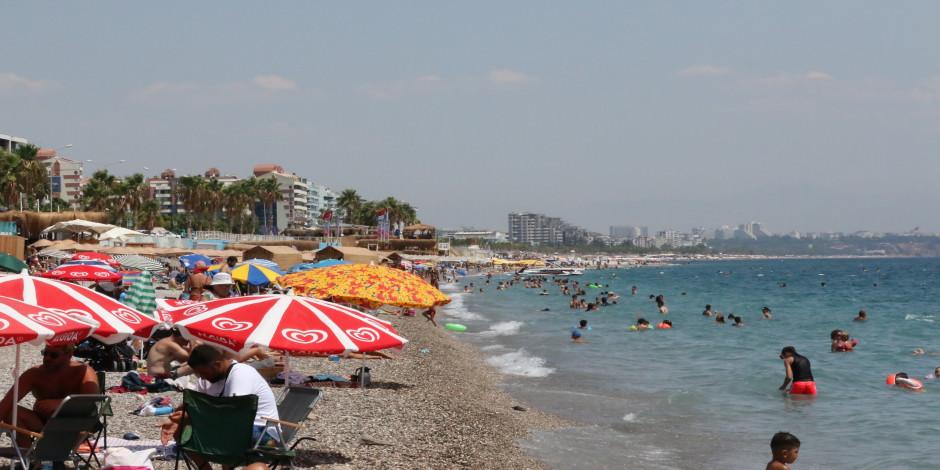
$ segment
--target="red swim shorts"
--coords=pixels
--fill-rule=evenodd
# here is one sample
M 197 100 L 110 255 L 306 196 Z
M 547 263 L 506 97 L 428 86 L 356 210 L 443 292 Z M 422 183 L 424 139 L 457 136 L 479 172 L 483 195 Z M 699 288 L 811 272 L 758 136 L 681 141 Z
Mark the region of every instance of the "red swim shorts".
M 790 394 L 795 395 L 815 395 L 817 394 L 815 382 L 813 381 L 801 381 L 799 382 L 793 382 L 790 390 Z

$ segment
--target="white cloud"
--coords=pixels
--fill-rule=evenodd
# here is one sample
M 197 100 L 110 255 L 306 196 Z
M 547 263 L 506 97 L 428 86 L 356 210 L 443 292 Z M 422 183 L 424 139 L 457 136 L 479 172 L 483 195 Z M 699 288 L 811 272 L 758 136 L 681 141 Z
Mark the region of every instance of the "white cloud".
M 262 89 L 271 92 L 292 91 L 297 89 L 297 83 L 294 81 L 278 75 L 271 74 L 269 75 L 262 75 L 258 76 L 253 79 L 253 84 Z
M 820 71 L 810 71 L 805 73 L 803 77 L 805 80 L 814 81 L 826 81 L 834 79 L 830 74 Z
M 0 91 L 17 92 L 23 91 L 32 93 L 36 93 L 45 91 L 55 87 L 56 83 L 50 80 L 36 79 L 32 79 L 10 72 L 0 72 Z
M 518 71 L 504 68 L 491 70 L 487 75 L 487 80 L 492 83 L 500 85 L 520 85 L 529 83 L 535 80 L 535 77 L 529 75 Z
M 704 64 L 694 65 L 682 69 L 678 73 L 679 76 L 688 77 L 693 77 L 708 78 L 724 76 L 730 74 L 731 70 L 728 68 L 723 66 Z

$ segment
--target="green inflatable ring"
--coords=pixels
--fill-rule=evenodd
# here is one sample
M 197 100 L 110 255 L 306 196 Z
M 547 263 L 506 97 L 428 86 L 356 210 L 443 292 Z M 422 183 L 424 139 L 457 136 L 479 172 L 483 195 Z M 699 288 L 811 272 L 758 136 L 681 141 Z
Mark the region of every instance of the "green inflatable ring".
M 453 323 L 446 323 L 444 326 L 445 329 L 456 332 L 462 332 L 466 331 L 467 327 L 465 325 Z

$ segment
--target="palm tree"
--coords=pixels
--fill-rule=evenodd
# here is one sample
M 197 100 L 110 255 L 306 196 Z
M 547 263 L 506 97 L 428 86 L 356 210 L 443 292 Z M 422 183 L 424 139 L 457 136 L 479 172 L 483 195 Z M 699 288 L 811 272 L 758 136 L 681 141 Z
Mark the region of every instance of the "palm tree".
M 160 205 L 158 201 L 152 198 L 147 198 L 138 209 L 136 222 L 138 226 L 148 230 L 153 229 L 157 224 L 160 219 Z
M 44 165 L 37 158 L 39 148 L 32 144 L 26 144 L 16 148 L 14 152 L 20 159 L 17 175 L 18 184 L 22 193 L 26 194 L 28 206 L 31 205 L 30 201 L 34 200 L 38 208 L 39 201 L 49 194 L 49 175 Z
M 205 201 L 204 202 L 205 193 L 204 188 L 206 184 L 203 176 L 186 176 L 180 177 L 177 185 L 184 208 L 186 210 L 187 228 L 192 231 L 195 216 L 202 214 Z
M 20 166 L 20 159 L 17 155 L 0 149 L 0 193 L 4 203 L 10 211 L 17 208 L 20 198 L 20 187 L 18 181 L 18 169 Z
M 113 215 L 115 212 L 115 202 L 116 196 L 120 194 L 119 182 L 116 177 L 112 175 L 106 170 L 98 170 L 93 174 L 91 179 L 85 184 L 82 190 L 82 204 L 86 210 L 95 211 L 107 211 Z
M 362 198 L 355 189 L 344 189 L 336 199 L 336 207 L 341 209 L 344 220 L 351 222 L 364 202 Z
M 268 214 L 268 206 L 273 206 L 274 203 L 282 199 L 282 195 L 276 178 L 274 176 L 257 181 L 257 195 L 261 202 L 264 219 L 265 234 L 270 234 L 270 224 Z M 275 211 L 276 207 L 270 207 Z
M 140 173 L 136 173 L 122 180 L 118 185 L 119 212 L 127 214 L 127 219 L 132 226 L 137 220 L 137 213 L 149 197 L 149 186 L 146 182 L 144 176 Z

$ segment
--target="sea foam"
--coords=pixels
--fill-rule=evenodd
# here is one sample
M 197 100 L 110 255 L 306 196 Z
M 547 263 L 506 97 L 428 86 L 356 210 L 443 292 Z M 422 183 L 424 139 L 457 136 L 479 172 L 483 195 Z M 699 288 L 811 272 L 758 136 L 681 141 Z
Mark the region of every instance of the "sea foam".
M 525 322 L 517 321 L 506 321 L 492 324 L 488 330 L 480 333 L 483 336 L 506 336 L 515 335 L 519 333 Z
M 443 313 L 447 316 L 453 318 L 466 321 L 484 320 L 486 318 L 476 313 L 469 311 L 465 306 L 463 300 L 463 296 L 467 294 L 457 293 L 459 294 L 451 294 L 451 302 L 443 309 Z
M 505 374 L 536 378 L 545 377 L 553 373 L 556 369 L 545 366 L 545 361 L 543 358 L 529 355 L 523 348 L 515 351 L 490 357 L 486 359 L 487 364 L 497 368 L 501 372 Z

